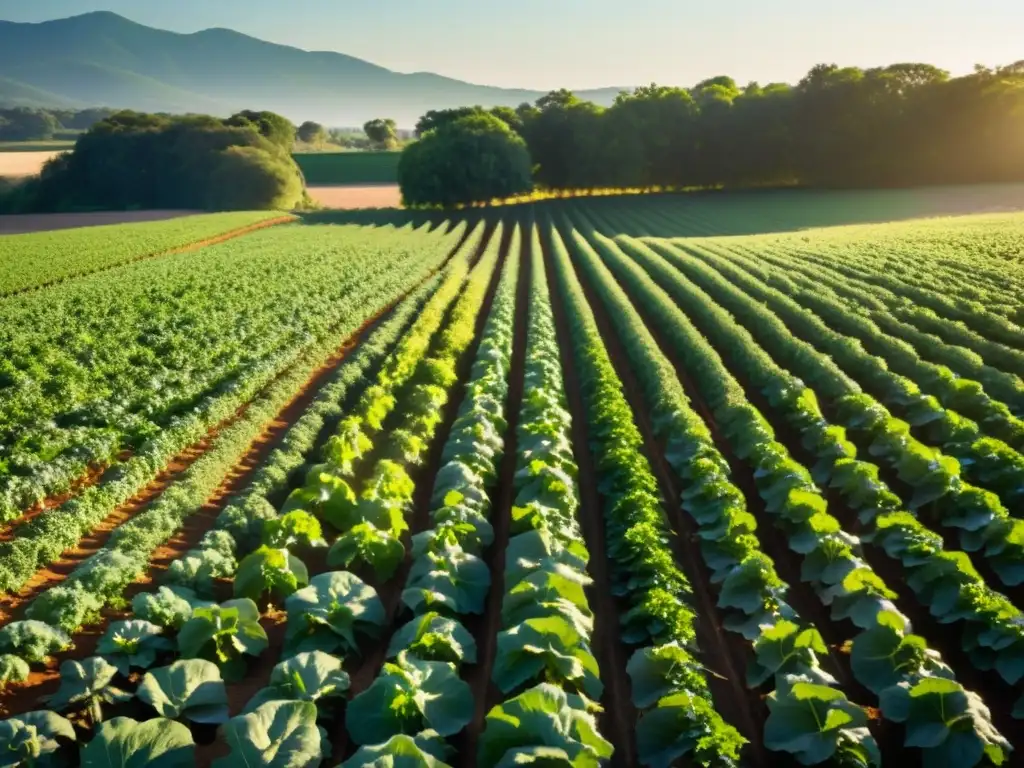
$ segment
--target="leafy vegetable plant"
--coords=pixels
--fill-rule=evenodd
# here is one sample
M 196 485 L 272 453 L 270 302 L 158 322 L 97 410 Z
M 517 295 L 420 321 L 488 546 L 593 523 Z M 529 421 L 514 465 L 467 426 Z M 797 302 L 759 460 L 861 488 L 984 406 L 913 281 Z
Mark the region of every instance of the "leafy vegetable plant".
M 359 744 L 373 744 L 383 742 L 398 734 L 414 734 L 430 728 L 443 736 L 451 736 L 462 730 L 471 720 L 473 712 L 473 698 L 469 685 L 460 678 L 454 666 L 444 662 L 422 661 L 402 651 L 395 663 L 386 663 L 382 672 L 368 689 L 354 698 L 349 704 L 346 713 L 346 727 L 353 738 Z
M 241 679 L 245 671 L 245 655 L 257 656 L 265 650 L 268 644 L 267 634 L 261 625 L 259 611 L 254 602 L 245 598 L 226 602 L 222 605 L 196 609 L 192 617 L 182 628 L 178 636 L 178 647 L 183 659 L 203 658 L 217 663 L 226 681 Z
M 174 720 L 184 720 L 197 723 L 216 724 L 226 722 L 228 718 L 228 702 L 226 688 L 217 665 L 204 659 L 189 659 L 176 662 L 168 666 L 149 671 L 144 677 L 137 691 L 138 698 L 153 708 L 162 717 Z

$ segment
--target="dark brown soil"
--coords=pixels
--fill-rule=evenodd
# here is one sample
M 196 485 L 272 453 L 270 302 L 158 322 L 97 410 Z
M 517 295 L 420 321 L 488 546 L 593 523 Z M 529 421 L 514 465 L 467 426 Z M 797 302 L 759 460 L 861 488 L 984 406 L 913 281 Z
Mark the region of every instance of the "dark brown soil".
M 632 410 L 635 422 L 644 438 L 645 452 L 659 483 L 669 524 L 679 536 L 672 543 L 679 563 L 693 586 L 696 612 L 702 618 L 697 627 L 701 660 L 711 673 L 707 678 L 717 710 L 750 741 L 747 759 L 756 765 L 779 764 L 767 762 L 762 739 L 766 708 L 759 695 L 745 686 L 745 670 L 751 655 L 748 643 L 738 636 L 723 630 L 715 603 L 710 577 L 698 548 L 694 523 L 681 510 L 678 490 L 661 448 L 654 437 L 640 387 L 633 373 L 624 349 L 612 326 L 606 310 L 580 269 L 576 272 L 597 321 L 598 327 Z M 568 322 L 560 306 L 557 315 L 563 347 L 568 340 Z M 576 407 L 583 408 L 574 374 L 572 382 L 567 375 L 567 389 L 571 399 L 579 401 Z M 574 411 L 574 424 L 583 422 L 581 411 Z M 581 463 L 581 476 L 588 476 Z M 588 472 L 593 472 L 587 456 Z
M 590 559 L 587 570 L 594 581 L 587 595 L 595 617 L 592 644 L 605 688 L 601 703 L 605 709 L 600 722 L 600 730 L 615 746 L 614 765 L 631 768 L 637 765 L 635 730 L 638 714 L 632 702 L 631 685 L 625 670 L 630 651 L 622 643 L 618 621 L 626 609 L 612 594 L 603 518 L 604 500 L 597 491 L 597 476 L 590 450 L 590 437 L 581 387 L 573 358 L 569 322 L 558 290 L 550 253 L 545 251 L 545 261 L 567 398 L 572 419 L 572 441 L 579 474 L 581 501 L 580 517 Z M 547 246 L 547 238 L 542 238 L 543 245 Z
M 531 271 L 528 236 L 521 239 L 520 263 L 516 296 L 515 322 L 506 413 L 507 428 L 497 482 L 491 493 L 494 542 L 485 555 L 492 579 L 483 615 L 467 617 L 464 625 L 473 635 L 477 644 L 477 663 L 463 668 L 462 675 L 471 688 L 476 706 L 473 720 L 456 740 L 457 755 L 454 768 L 473 766 L 480 736 L 484 729 L 486 715 L 501 698 L 501 693 L 491 680 L 497 649 L 497 636 L 501 629 L 501 610 L 504 593 L 505 557 L 515 493 L 514 477 L 517 457 L 517 431 L 523 394 L 529 307 L 529 292 Z
M 409 473 L 416 484 L 410 521 L 410 529 L 405 542 L 407 551 L 405 560 L 394 576 L 385 582 L 372 578 L 367 580 L 377 591 L 386 612 L 385 633 L 368 647 L 362 657 L 352 659 L 346 667 L 351 676 L 350 696 L 356 696 L 370 686 L 378 675 L 384 663 L 392 635 L 404 622 L 405 608 L 400 600 L 413 562 L 410 553 L 410 537 L 431 527 L 430 500 L 434 478 L 440 468 L 444 446 L 461 404 L 461 384 L 468 380 L 486 321 L 491 309 L 503 266 L 508 233 L 504 233 L 503 252 L 496 266 L 476 320 L 474 340 L 462 355 L 457 366 L 458 382 L 443 409 L 442 419 L 432 440 L 424 463 Z M 339 719 L 330 732 L 335 763 L 351 756 L 357 748 Z M 493 228 L 490 224 L 471 262 L 474 266 L 482 256 L 493 234 Z

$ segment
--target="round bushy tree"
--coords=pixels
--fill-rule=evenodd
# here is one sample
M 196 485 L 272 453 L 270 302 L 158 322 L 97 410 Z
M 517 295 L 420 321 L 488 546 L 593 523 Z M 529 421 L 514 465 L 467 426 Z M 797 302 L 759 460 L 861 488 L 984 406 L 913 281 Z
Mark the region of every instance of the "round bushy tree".
M 297 168 L 289 156 L 280 156 L 261 148 L 249 146 L 231 146 L 219 153 L 219 161 L 212 171 L 208 188 L 207 207 L 216 210 L 277 209 L 292 209 L 302 205 L 304 188 L 302 180 Z
M 531 191 L 533 186 L 530 155 L 524 140 L 510 129 L 505 122 L 494 116 L 480 113 L 454 120 L 428 132 L 404 150 L 399 164 L 398 175 L 404 202 L 408 205 L 436 205 L 449 206 L 509 197 Z

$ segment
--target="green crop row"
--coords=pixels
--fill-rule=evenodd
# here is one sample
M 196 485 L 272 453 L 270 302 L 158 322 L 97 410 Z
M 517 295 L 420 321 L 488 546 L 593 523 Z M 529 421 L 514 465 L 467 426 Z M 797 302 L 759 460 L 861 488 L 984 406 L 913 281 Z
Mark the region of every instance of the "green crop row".
M 927 647 L 923 638 L 910 635 L 910 621 L 897 611 L 893 602 L 896 596 L 863 559 L 859 543 L 843 532 L 839 521 L 829 514 L 826 502 L 807 471 L 777 442 L 767 421 L 749 403 L 716 354 L 663 290 L 610 241 L 591 233 L 597 252 L 591 252 L 581 240 L 577 253 L 596 270 L 597 254 L 647 310 L 652 323 L 667 337 L 707 398 L 720 430 L 739 459 L 752 464 L 758 492 L 775 524 L 783 533 L 790 549 L 802 557 L 801 579 L 811 584 L 831 611 L 833 621 L 849 620 L 864 632 L 851 639 L 851 666 L 854 677 L 881 698 L 883 718 L 906 725 L 908 746 L 914 745 L 916 729 L 935 724 L 918 714 L 907 719 L 905 695 L 980 701 L 976 694 L 964 690 L 934 652 L 927 654 L 930 660 L 913 663 L 866 663 L 884 644 Z M 758 663 L 766 665 L 793 658 L 793 652 L 809 643 L 795 625 L 782 626 L 754 641 Z M 779 748 L 780 715 L 786 714 L 785 732 L 791 738 L 800 731 L 799 708 L 776 698 L 766 729 L 766 746 Z M 974 743 L 996 752 L 1009 753 L 1010 745 L 996 732 L 984 707 L 971 707 Z M 964 733 L 947 729 L 926 754 L 944 756 L 955 739 L 964 738 Z M 880 762 L 877 747 L 864 731 L 859 746 L 861 761 Z M 846 751 L 851 735 L 831 734 L 835 750 Z M 751 342 L 733 338 L 730 350 L 749 350 Z M 934 690 L 936 678 L 942 680 L 941 690 Z M 624 316 L 624 307 L 619 307 L 616 316 Z M 816 647 L 825 651 L 819 636 Z M 611 272 L 602 283 L 610 285 Z M 703 309 L 721 312 L 712 305 Z

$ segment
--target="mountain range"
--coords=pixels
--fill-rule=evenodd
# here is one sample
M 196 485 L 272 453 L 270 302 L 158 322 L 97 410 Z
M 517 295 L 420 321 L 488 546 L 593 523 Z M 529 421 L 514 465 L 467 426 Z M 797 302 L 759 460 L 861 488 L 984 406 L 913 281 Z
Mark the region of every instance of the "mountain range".
M 148 27 L 108 11 L 37 23 L 0 22 L 0 105 L 75 108 L 102 106 L 177 113 L 198 112 L 225 116 L 241 109 L 267 109 L 281 113 L 296 121 L 313 119 L 331 126 L 357 126 L 375 117 L 393 117 L 401 127 L 411 127 L 426 110 L 469 105 L 513 106 L 539 98 L 543 92 L 477 85 L 429 73 L 402 74 L 338 52 L 312 52 L 260 40 L 232 30 L 217 28 L 186 35 Z M 580 96 L 607 106 L 622 89 L 618 87 L 578 92 Z

